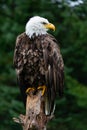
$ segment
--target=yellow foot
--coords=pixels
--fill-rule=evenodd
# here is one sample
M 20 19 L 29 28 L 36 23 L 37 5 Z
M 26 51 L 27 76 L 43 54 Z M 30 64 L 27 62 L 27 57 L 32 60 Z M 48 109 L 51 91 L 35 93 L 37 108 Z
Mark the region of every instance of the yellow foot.
M 41 88 L 42 92 L 42 97 L 44 95 L 46 90 L 46 86 L 44 85 L 45 86 L 40 86 L 36 89 L 40 90 Z
M 35 91 L 35 88 L 31 87 L 26 90 L 26 94 L 29 94 L 30 91 Z

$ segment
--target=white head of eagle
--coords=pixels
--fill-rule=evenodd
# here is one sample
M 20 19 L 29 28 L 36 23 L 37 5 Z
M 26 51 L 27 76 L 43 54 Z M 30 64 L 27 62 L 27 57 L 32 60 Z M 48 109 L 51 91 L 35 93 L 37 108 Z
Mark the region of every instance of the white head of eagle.
M 38 36 L 39 35 L 46 34 L 49 29 L 55 30 L 55 26 L 51 23 L 48 23 L 50 22 L 46 19 L 42 17 L 37 16 L 33 16 L 35 17 L 30 18 L 26 25 L 25 30 L 26 35 L 30 36 L 28 37 L 30 38 L 34 36 L 32 35 Z

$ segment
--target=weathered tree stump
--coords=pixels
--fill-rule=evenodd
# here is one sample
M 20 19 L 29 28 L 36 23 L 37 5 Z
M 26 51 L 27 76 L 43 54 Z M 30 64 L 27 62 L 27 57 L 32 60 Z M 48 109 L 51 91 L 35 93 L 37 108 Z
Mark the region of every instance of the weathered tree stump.
M 53 115 L 49 116 L 45 115 L 44 110 L 44 96 L 41 95 L 41 91 L 38 91 L 37 94 L 34 95 L 33 93 L 29 93 L 27 96 L 26 107 L 26 115 L 22 115 L 22 114 L 18 117 L 20 118 L 13 118 L 15 122 L 20 123 L 22 125 L 23 129 L 24 130 L 46 130 L 46 128 L 47 122 L 53 118 Z

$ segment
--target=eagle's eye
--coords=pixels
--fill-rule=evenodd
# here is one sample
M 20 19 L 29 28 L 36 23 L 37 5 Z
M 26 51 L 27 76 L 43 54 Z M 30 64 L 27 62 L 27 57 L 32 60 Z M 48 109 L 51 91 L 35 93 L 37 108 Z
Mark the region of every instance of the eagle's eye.
M 42 22 L 43 25 L 47 24 L 45 23 L 47 22 Z

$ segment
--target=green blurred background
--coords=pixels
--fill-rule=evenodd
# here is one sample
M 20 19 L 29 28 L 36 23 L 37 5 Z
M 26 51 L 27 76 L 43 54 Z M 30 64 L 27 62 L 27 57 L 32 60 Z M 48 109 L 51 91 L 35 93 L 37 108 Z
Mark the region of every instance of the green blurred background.
M 16 75 L 13 65 L 13 54 L 15 45 L 16 37 L 25 30 L 25 25 L 29 18 L 33 16 L 38 15 L 42 16 L 46 18 L 57 27 L 55 32 L 49 32 L 54 35 L 59 42 L 65 65 L 65 82 L 64 97 L 61 99 L 57 98 L 56 105 L 55 117 L 48 125 L 48 130 L 86 130 L 87 128 L 87 0 L 51 0 L 0 0 L 0 130 L 21 130 L 21 126 L 13 122 L 12 118 L 15 117 L 19 117 L 17 116 L 21 113 L 25 113 L 25 111 L 21 98 L 20 92 L 17 84 Z

